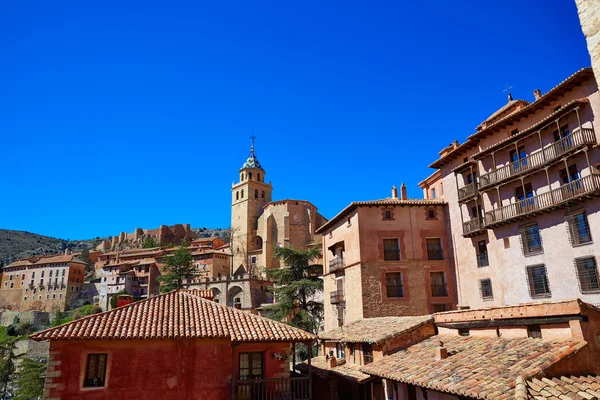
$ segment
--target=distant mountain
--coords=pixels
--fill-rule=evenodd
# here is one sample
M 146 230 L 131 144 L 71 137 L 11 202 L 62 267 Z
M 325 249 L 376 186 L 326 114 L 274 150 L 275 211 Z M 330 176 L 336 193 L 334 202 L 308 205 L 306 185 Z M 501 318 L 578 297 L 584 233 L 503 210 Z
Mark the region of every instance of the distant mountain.
M 96 237 L 95 239 L 83 240 L 68 240 L 50 237 L 24 231 L 19 231 L 0 229 L 0 263 L 7 265 L 16 260 L 38 255 L 63 253 L 68 248 L 75 253 L 84 249 L 92 249 L 99 245 L 104 238 Z M 229 239 L 229 228 L 203 228 L 191 228 L 201 237 L 219 236 L 228 243 Z

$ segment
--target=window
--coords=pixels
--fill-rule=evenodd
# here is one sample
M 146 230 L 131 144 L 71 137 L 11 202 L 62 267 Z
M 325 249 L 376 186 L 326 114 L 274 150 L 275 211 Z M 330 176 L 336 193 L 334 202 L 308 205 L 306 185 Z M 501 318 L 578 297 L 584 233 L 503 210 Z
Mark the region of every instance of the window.
M 239 379 L 242 380 L 263 379 L 263 353 L 258 352 L 256 353 L 240 353 L 239 358 Z
M 428 260 L 444 260 L 442 245 L 440 238 L 427 238 L 426 241 L 427 248 Z
M 528 326 L 528 337 L 538 339 L 542 339 L 542 335 L 541 328 L 539 325 L 535 325 L 531 326 Z
M 392 273 L 386 273 L 386 294 L 388 298 L 404 297 L 402 272 L 394 272 Z
M 575 259 L 575 263 L 580 289 L 582 293 L 595 292 L 600 291 L 600 281 L 598 273 L 597 265 L 595 257 L 587 257 Z
M 260 181 L 261 179 L 260 173 L 257 173 L 257 181 Z
M 14 286 L 14 282 L 11 282 L 10 285 L 11 290 Z
M 431 272 L 430 275 L 431 293 L 433 297 L 443 297 L 448 296 L 448 290 L 445 272 L 441 271 L 439 272 Z
M 336 357 L 339 359 L 344 359 L 345 357 L 345 348 L 343 343 L 338 343 L 340 342 L 336 343 Z
M 527 183 L 528 184 L 517 186 L 515 190 L 515 196 L 518 201 L 517 206 L 517 210 L 521 212 L 525 212 L 530 208 L 534 207 L 535 200 L 533 199 L 534 195 L 531 184 Z
M 62 272 L 62 276 L 65 276 L 65 271 L 67 270 L 63 269 Z
M 436 189 L 434 188 L 432 189 L 431 190 L 431 194 L 433 199 L 437 198 L 436 197 Z
M 391 220 L 392 218 L 392 211 L 390 210 L 385 210 L 384 213 L 384 219 L 387 220 Z
M 493 300 L 493 292 L 492 288 L 491 279 L 487 278 L 489 279 L 483 279 L 479 281 L 480 291 L 481 296 L 483 300 Z
M 400 260 L 400 253 L 398 239 L 383 239 L 384 255 L 384 260 L 388 261 L 395 260 Z
M 43 279 L 44 276 L 44 272 L 46 271 L 41 271 L 41 276 Z
M 259 190 L 255 189 L 254 194 L 254 198 L 257 199 L 258 199 L 258 191 Z
M 372 362 L 373 362 L 372 346 L 369 344 L 363 343 L 362 346 L 363 354 L 364 364 L 368 364 Z
M 489 261 L 488 257 L 487 244 L 486 240 L 482 240 L 478 242 L 478 248 L 477 261 L 478 267 L 482 267 L 489 266 Z
M 541 237 L 538 225 L 537 224 L 533 224 L 520 228 L 521 239 L 523 248 L 523 254 L 526 256 L 542 253 L 543 249 Z
M 528 266 L 526 267 L 529 286 L 530 294 L 531 298 L 542 297 L 550 297 L 551 295 L 545 265 L 541 264 L 541 265 Z
M 84 382 L 84 387 L 104 387 L 105 385 L 106 366 L 107 354 L 88 354 L 87 359 L 87 363 Z
M 242 188 L 240 198 L 243 198 L 244 196 L 244 191 Z
M 578 172 L 577 167 L 576 165 L 570 165 L 569 167 L 568 165 L 568 170 L 566 169 L 562 169 L 559 173 L 561 180 L 563 184 L 567 184 L 579 180 L 580 176 Z M 579 186 L 581 182 L 577 182 L 573 185 L 578 186 Z
M 13 276 L 12 273 L 9 277 L 9 280 L 12 281 L 13 280 Z
M 32 279 L 35 278 L 35 271 L 33 271 L 32 274 Z
M 518 128 L 515 129 L 511 131 L 511 136 L 513 136 L 519 133 L 519 132 Z
M 436 219 L 436 214 L 435 210 L 431 209 L 430 209 L 428 210 L 427 211 L 427 219 Z
M 350 360 L 354 363 L 356 363 L 355 352 L 355 345 L 354 343 L 350 343 L 348 344 L 349 356 L 349 360 Z
M 518 148 L 510 152 L 511 167 L 515 171 L 527 166 L 527 154 L 523 145 Z
M 586 212 L 584 211 L 581 211 L 567 215 L 566 219 L 568 223 L 569 232 L 572 245 L 578 245 L 591 243 L 592 241 L 591 233 Z
M 450 310 L 450 305 L 448 304 L 433 304 L 433 313 L 436 313 L 448 311 Z
M 28 297 L 26 295 L 24 298 L 24 301 L 27 301 Z
M 236 191 L 236 200 L 239 200 L 239 191 Z
M 265 197 L 265 193 L 264 189 L 261 193 L 261 198 L 264 199 Z

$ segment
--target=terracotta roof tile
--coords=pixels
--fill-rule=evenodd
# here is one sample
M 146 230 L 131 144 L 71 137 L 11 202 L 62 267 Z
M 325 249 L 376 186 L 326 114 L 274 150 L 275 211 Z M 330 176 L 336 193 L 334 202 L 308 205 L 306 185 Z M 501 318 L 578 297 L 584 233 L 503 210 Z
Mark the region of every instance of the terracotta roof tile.
M 24 266 L 38 266 L 47 264 L 60 263 L 74 262 L 81 263 L 85 263 L 82 261 L 74 259 L 77 255 L 71 254 L 67 255 L 40 256 L 30 257 L 26 259 L 18 260 L 6 266 L 5 268 L 8 268 Z
M 571 399 L 579 399 L 600 400 L 600 376 L 593 376 L 575 376 L 555 378 L 550 379 L 544 378 L 540 380 L 534 378 L 525 382 L 528 396 L 527 399 L 548 399 L 552 400 Z
M 517 377 L 522 375 L 527 379 L 541 372 L 540 366 L 550 360 L 563 358 L 576 352 L 582 342 L 569 342 L 527 338 L 519 339 L 505 339 L 493 337 L 478 337 L 446 336 L 438 335 L 411 346 L 404 350 L 362 367 L 361 371 L 373 375 L 439 391 L 483 399 L 514 398 Z M 441 339 L 448 351 L 448 358 L 436 361 L 435 352 Z
M 102 313 L 90 316 L 62 325 L 32 334 L 29 338 L 39 340 L 98 339 L 102 340 L 121 339 L 166 339 L 195 338 L 228 338 L 232 341 L 239 342 L 307 341 L 316 338 L 312 334 L 285 324 L 206 300 L 199 296 L 201 291 L 180 290 L 153 297 Z
M 369 380 L 371 376 L 360 371 L 360 366 L 355 364 L 345 362 L 345 360 L 338 360 L 337 366 L 332 369 L 328 369 L 328 361 L 325 356 L 320 356 L 312 359 L 311 362 L 314 373 L 323 378 L 327 378 L 329 373 L 331 373 L 359 383 Z M 304 362 L 296 365 L 296 369 L 306 374 L 308 373 L 308 366 L 307 362 Z
M 424 316 L 367 318 L 346 324 L 336 329 L 318 335 L 320 339 L 342 341 L 340 342 L 357 343 L 363 342 L 368 343 L 381 343 L 388 339 L 414 329 L 428 323 L 433 323 L 433 317 L 429 315 Z

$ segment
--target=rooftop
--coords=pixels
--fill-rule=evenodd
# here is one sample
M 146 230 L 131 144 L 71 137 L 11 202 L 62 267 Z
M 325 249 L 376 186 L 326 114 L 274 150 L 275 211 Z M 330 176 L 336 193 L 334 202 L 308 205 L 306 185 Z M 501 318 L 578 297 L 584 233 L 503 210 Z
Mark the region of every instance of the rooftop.
M 574 399 L 581 399 L 596 400 L 600 399 L 600 376 L 562 376 L 559 378 L 554 378 L 550 379 L 546 378 L 538 379 L 534 378 L 526 382 L 521 381 L 524 385 L 523 389 L 527 394 L 529 399 L 547 399 L 551 400 Z
M 26 266 L 38 266 L 47 264 L 62 263 L 74 262 L 76 263 L 85 264 L 83 261 L 75 259 L 76 255 L 72 254 L 65 255 L 61 255 L 41 256 L 34 256 L 24 259 L 18 260 L 6 266 L 5 268 L 19 267 Z
M 358 343 L 363 342 L 368 343 L 379 344 L 389 339 L 417 328 L 428 323 L 433 323 L 433 318 L 429 315 L 424 316 L 406 317 L 390 317 L 366 318 L 346 324 L 336 329 L 319 335 L 319 339 L 334 340 L 349 343 Z
M 319 356 L 312 359 L 311 363 L 314 373 L 323 378 L 327 378 L 329 373 L 335 374 L 356 382 L 361 383 L 369 380 L 371 376 L 360 371 L 360 366 L 355 364 L 345 362 L 345 360 L 338 360 L 338 365 L 332 369 L 328 369 L 328 361 L 325 356 Z M 305 362 L 296 365 L 296 369 L 306 374 L 308 373 L 308 364 Z
M 532 378 L 562 359 L 567 358 L 588 344 L 584 342 L 555 341 L 529 338 L 513 339 L 505 339 L 493 337 L 461 336 L 448 336 L 438 335 L 411 346 L 404 350 L 362 367 L 360 371 L 380 377 L 448 393 L 480 399 L 503 399 L 514 398 L 517 377 L 521 376 L 525 379 Z M 436 350 L 441 340 L 448 351 L 448 357 L 440 360 L 436 360 Z
M 34 340 L 107 340 L 130 339 L 191 339 L 226 338 L 234 342 L 289 342 L 308 341 L 316 338 L 312 334 L 285 324 L 219 304 L 202 298 L 202 291 L 190 290 L 179 290 L 153 297 L 105 312 L 85 317 L 75 321 L 32 334 L 30 338 Z

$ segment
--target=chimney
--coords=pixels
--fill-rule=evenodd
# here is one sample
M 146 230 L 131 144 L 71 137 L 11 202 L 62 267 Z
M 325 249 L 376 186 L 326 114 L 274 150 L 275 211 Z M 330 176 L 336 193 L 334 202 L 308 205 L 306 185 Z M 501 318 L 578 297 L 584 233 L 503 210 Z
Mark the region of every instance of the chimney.
M 443 343 L 440 339 L 438 342 L 438 347 L 436 347 L 436 360 L 438 361 L 444 359 L 446 359 L 448 356 L 448 352 Z
M 333 355 L 331 355 L 327 361 L 328 362 L 327 367 L 327 369 L 332 369 L 336 367 L 337 365 L 337 360 L 335 356 Z
M 540 89 L 535 89 L 534 92 L 534 96 L 536 101 L 540 99 L 542 95 Z
M 398 192 L 396 187 L 394 185 L 392 188 L 392 197 L 393 199 L 397 199 L 398 197 Z
M 403 200 L 407 200 L 407 194 L 406 187 L 404 183 L 402 183 L 401 188 L 401 199 Z

